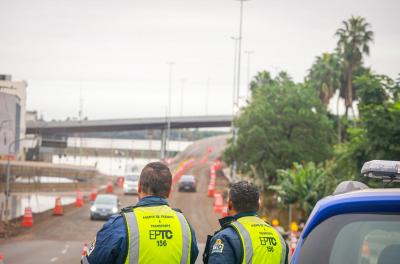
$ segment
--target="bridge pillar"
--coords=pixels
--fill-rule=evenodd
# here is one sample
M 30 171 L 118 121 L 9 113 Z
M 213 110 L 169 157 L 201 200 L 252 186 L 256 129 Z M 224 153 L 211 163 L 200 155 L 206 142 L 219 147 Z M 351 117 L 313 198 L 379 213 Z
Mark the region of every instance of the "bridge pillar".
M 167 140 L 166 129 L 164 128 L 162 129 L 161 130 L 161 143 L 160 158 L 161 160 L 165 158 L 166 158 L 166 146 Z

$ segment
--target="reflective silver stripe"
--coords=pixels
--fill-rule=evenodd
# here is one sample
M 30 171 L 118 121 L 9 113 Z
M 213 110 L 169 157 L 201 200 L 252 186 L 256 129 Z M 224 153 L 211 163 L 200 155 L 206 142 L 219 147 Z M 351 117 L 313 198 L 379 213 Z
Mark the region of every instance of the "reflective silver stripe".
M 176 212 L 177 215 L 180 222 L 182 233 L 182 255 L 181 259 L 180 264 L 184 264 L 188 263 L 189 249 L 191 240 L 191 236 L 190 232 L 189 227 L 185 218 L 182 213 Z
M 245 247 L 245 254 L 246 258 L 245 263 L 247 264 L 251 264 L 252 262 L 253 251 L 252 242 L 249 232 L 246 229 L 240 222 L 236 221 L 230 224 L 236 228 L 236 229 L 244 240 L 243 242 Z
M 138 264 L 139 254 L 139 231 L 136 216 L 133 212 L 127 212 L 129 213 L 124 213 L 126 221 L 129 226 L 129 247 L 128 251 L 129 257 L 129 263 L 132 264 Z
M 278 234 L 282 248 L 282 251 L 281 262 L 279 263 L 284 264 L 286 263 L 286 245 L 285 241 L 279 232 L 276 231 L 277 235 Z
M 90 264 L 87 258 L 87 256 L 84 256 L 81 260 L 81 264 Z

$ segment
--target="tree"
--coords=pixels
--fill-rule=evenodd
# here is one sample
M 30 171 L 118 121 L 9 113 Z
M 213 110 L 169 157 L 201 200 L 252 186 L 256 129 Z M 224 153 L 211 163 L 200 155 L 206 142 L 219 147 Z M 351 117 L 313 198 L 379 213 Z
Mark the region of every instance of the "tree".
M 337 157 L 339 170 L 345 173 L 339 173 L 348 177 L 357 178 L 362 165 L 367 161 L 374 159 L 393 160 L 397 160 L 400 155 L 400 85 L 388 77 L 383 75 L 378 75 L 371 72 L 366 72 L 365 74 L 357 78 L 354 82 L 358 87 L 360 117 L 357 121 L 357 126 L 349 129 L 350 139 L 339 151 Z
M 260 71 L 262 72 L 258 72 L 257 74 L 250 83 L 250 89 L 252 93 L 253 95 L 254 93 L 256 88 L 265 85 L 269 85 L 274 83 L 274 79 L 272 78 L 270 73 L 267 71 Z
M 333 53 L 323 53 L 322 56 L 317 56 L 316 59 L 309 72 L 307 79 L 309 86 L 319 92 L 319 96 L 323 104 L 327 107 L 336 90 L 340 85 L 340 77 L 341 73 L 339 56 Z
M 324 197 L 331 194 L 336 184 L 333 178 L 327 172 L 322 165 L 317 165 L 311 161 L 302 165 L 298 163 L 294 163 L 291 169 L 282 170 L 278 170 L 278 180 L 279 186 L 274 186 L 270 189 L 276 190 L 285 205 L 296 204 L 298 205 L 303 214 L 303 218 L 306 219 L 311 212 L 317 202 Z
M 353 83 L 353 73 L 362 63 L 362 58 L 364 54 L 368 56 L 370 52 L 369 44 L 373 41 L 374 33 L 368 29 L 372 26 L 362 17 L 357 16 L 357 17 L 352 16 L 349 20 L 342 22 L 344 28 L 339 28 L 335 34 L 339 39 L 337 43 L 337 49 L 343 60 L 343 83 L 341 91 L 341 94 L 345 100 L 346 116 L 348 116 L 348 110 L 349 108 L 353 109 L 352 104 L 355 99 L 352 81 Z
M 326 111 L 314 90 L 302 85 L 294 83 L 286 73 L 282 73 L 270 83 L 255 87 L 253 99 L 247 107 L 243 108 L 240 116 L 233 123 L 238 129 L 238 136 L 236 142 L 231 142 L 224 154 L 225 161 L 230 165 L 236 160 L 238 171 L 258 178 L 266 185 L 276 182 L 276 170 L 290 167 L 293 162 L 310 161 L 320 162 L 330 157 L 332 151 L 331 147 L 333 132 L 332 124 L 327 117 Z

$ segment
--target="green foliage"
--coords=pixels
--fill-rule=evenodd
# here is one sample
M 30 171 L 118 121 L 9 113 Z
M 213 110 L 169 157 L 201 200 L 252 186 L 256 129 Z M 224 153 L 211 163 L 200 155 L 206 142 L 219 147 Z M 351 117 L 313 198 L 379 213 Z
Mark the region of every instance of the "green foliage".
M 353 87 L 354 73 L 362 64 L 363 60 L 363 55 L 370 55 L 370 49 L 369 44 L 373 41 L 374 37 L 373 31 L 369 30 L 371 26 L 363 17 L 356 17 L 352 16 L 349 20 L 342 22 L 343 27 L 338 29 L 335 34 L 338 38 L 337 46 L 337 50 L 342 59 L 342 75 L 341 96 L 345 99 L 346 115 L 347 116 L 349 108 L 352 108 L 353 101 L 357 98 Z
M 288 168 L 294 162 L 311 161 L 320 162 L 330 157 L 332 153 L 332 147 L 333 131 L 332 124 L 327 117 L 325 109 L 321 103 L 315 90 L 309 88 L 299 84 L 295 84 L 286 73 L 281 73 L 270 82 L 255 87 L 253 98 L 249 105 L 242 110 L 240 117 L 235 120 L 235 125 L 238 129 L 238 137 L 236 142 L 232 142 L 223 155 L 225 160 L 229 165 L 236 159 L 238 171 L 258 177 L 265 185 L 276 182 L 277 169 Z
M 323 53 L 322 56 L 318 56 L 312 66 L 306 79 L 309 86 L 317 91 L 321 100 L 326 107 L 333 96 L 335 92 L 340 86 L 341 69 L 340 66 L 340 59 L 338 55 L 334 53 Z
M 360 87 L 359 92 L 360 101 L 359 106 L 360 117 L 355 127 L 349 129 L 350 141 L 345 144 L 338 150 L 337 155 L 338 163 L 341 170 L 345 177 L 352 175 L 353 178 L 359 176 L 359 171 L 364 162 L 374 159 L 394 160 L 398 160 L 400 156 L 400 86 L 388 77 L 383 75 L 378 75 L 368 72 L 356 79 L 355 84 Z
M 301 209 L 306 215 L 310 214 L 317 201 L 326 196 L 331 194 L 336 184 L 335 180 L 331 177 L 325 168 L 321 165 L 317 165 L 311 161 L 303 165 L 294 162 L 292 169 L 278 170 L 278 177 L 279 187 L 274 189 L 276 189 L 284 204 L 298 204 Z

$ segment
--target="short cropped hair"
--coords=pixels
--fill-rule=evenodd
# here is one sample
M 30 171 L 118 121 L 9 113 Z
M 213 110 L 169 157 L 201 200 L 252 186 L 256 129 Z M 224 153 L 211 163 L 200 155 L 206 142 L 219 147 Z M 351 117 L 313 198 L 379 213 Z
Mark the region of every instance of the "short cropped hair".
M 160 162 L 153 162 L 146 165 L 143 169 L 140 176 L 139 182 L 140 190 L 150 195 L 158 196 L 166 198 L 171 190 L 172 180 L 172 176 L 170 171 L 167 166 Z
M 252 183 L 245 181 L 240 181 L 233 184 L 230 189 L 229 194 L 229 199 L 232 203 L 233 209 L 240 213 L 243 212 L 253 212 L 258 211 L 259 207 L 259 192 L 257 187 Z

